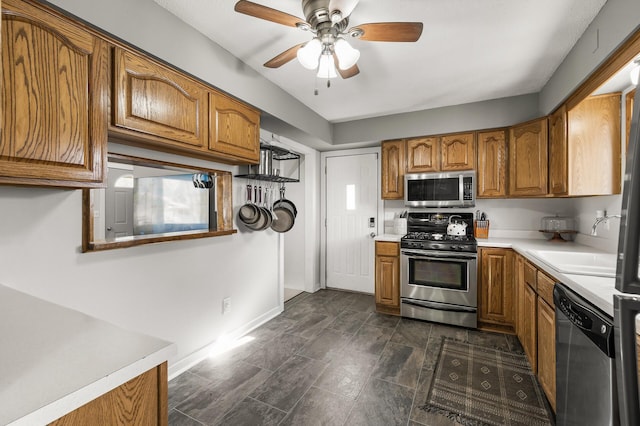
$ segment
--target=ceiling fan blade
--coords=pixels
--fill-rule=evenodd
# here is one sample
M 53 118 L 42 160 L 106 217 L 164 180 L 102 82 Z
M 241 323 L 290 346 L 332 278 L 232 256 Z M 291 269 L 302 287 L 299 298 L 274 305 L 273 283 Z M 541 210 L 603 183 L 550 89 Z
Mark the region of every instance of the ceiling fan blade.
M 343 79 L 351 78 L 352 77 L 358 74 L 359 74 L 360 71 L 357 65 L 358 64 L 355 64 L 351 67 L 345 70 L 340 69 L 339 65 L 339 61 L 337 56 L 334 52 L 333 57 L 335 66 L 337 71 Z
M 236 3 L 234 9 L 236 12 L 248 15 L 254 17 L 266 20 L 287 26 L 296 27 L 297 23 L 305 24 L 305 20 L 275 9 L 270 8 L 250 1 L 242 0 Z
M 359 25 L 350 29 L 348 33 L 363 31 L 362 35 L 358 37 L 360 40 L 373 41 L 402 42 L 414 42 L 418 40 L 422 34 L 423 24 L 419 22 L 384 22 L 380 23 L 371 23 Z
M 330 14 L 337 10 L 340 11 L 343 19 L 351 15 L 351 14 L 359 2 L 359 0 L 330 0 L 329 4 L 329 8 Z
M 337 70 L 340 75 L 343 79 L 347 79 L 352 77 L 360 73 L 360 71 L 357 65 L 358 64 L 354 65 L 350 68 L 346 70 L 341 70 L 338 66 Z
M 277 68 L 289 62 L 295 58 L 297 53 L 298 49 L 306 44 L 306 42 L 294 46 L 281 53 L 275 57 L 265 63 L 264 66 L 270 68 Z

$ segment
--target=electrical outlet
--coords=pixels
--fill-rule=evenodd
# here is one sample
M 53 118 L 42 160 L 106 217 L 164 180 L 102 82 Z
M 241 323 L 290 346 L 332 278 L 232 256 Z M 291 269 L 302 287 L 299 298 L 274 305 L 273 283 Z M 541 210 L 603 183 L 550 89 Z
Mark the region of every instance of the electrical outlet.
M 223 299 L 223 309 L 222 313 L 225 314 L 229 312 L 231 308 L 231 298 L 229 297 Z

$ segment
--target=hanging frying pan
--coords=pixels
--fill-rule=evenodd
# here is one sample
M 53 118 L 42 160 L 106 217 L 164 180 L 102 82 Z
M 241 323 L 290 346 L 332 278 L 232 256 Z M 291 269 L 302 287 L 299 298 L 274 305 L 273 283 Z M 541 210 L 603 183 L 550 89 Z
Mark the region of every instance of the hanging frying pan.
M 254 196 L 255 204 L 258 210 L 258 216 L 257 220 L 253 223 L 245 224 L 249 229 L 256 230 L 263 230 L 267 224 L 268 219 L 268 212 L 260 205 L 262 202 L 262 188 L 254 185 Z
M 246 203 L 239 208 L 238 215 L 240 221 L 246 225 L 254 224 L 259 220 L 260 216 L 260 211 L 257 205 L 252 202 L 251 191 L 252 193 L 252 187 L 249 183 L 246 188 L 247 190 L 246 199 Z
M 279 206 L 273 208 L 274 214 L 274 219 L 271 225 L 272 229 L 277 232 L 282 233 L 289 231 L 293 227 L 295 223 L 295 217 L 293 212 L 288 208 L 284 206 Z
M 285 196 L 285 187 L 284 183 L 283 183 L 280 188 L 280 199 L 275 202 L 274 205 L 274 210 L 279 207 L 284 207 L 290 210 L 293 214 L 294 218 L 297 217 L 297 209 L 295 205 L 292 201 L 286 199 Z

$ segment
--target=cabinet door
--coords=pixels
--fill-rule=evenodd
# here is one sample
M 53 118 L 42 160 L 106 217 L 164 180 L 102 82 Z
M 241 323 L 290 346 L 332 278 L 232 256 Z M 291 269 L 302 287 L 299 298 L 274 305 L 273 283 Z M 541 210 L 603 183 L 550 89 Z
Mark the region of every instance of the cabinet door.
M 496 324 L 507 327 L 512 329 L 514 324 L 514 292 L 513 253 L 511 249 L 488 248 L 484 248 L 480 250 L 481 266 L 481 270 L 479 322 L 484 323 Z
M 202 85 L 198 84 L 173 70 L 120 48 L 116 48 L 114 53 L 113 112 L 113 126 L 160 138 L 166 144 L 181 147 L 205 149 L 208 135 L 207 117 L 208 105 L 208 90 Z
M 167 364 L 163 363 L 119 386 L 49 424 L 49 426 L 98 425 L 149 425 L 164 426 L 168 424 L 167 377 Z
M 477 137 L 478 148 L 477 185 L 477 194 L 478 198 L 495 198 L 506 197 L 507 193 L 506 185 L 507 163 L 507 143 L 505 131 L 501 130 L 500 131 L 482 132 L 478 132 Z
M 592 96 L 584 100 L 568 112 L 569 195 L 575 196 L 588 195 L 607 195 L 620 193 L 621 185 L 620 177 L 621 169 L 620 149 L 621 97 L 620 93 L 613 93 L 604 95 Z
M 439 142 L 439 138 L 435 137 L 426 137 L 422 138 L 415 138 L 406 140 L 407 158 L 407 173 L 414 173 L 433 172 L 439 170 L 439 157 L 438 152 Z
M 5 101 L 2 110 L 2 132 L 0 136 L 0 182 L 9 183 L 79 187 L 100 186 L 105 176 L 107 133 L 108 63 L 108 46 L 106 42 L 66 18 L 39 5 L 16 0 L 2 1 L 2 94 Z
M 209 149 L 223 155 L 228 155 L 238 159 L 245 160 L 249 163 L 259 163 L 259 154 L 260 148 L 259 135 L 260 117 L 259 112 L 221 94 L 210 93 L 210 134 Z
M 376 242 L 376 261 L 375 268 L 376 272 L 375 285 L 375 298 L 377 307 L 388 313 L 399 313 L 400 303 L 399 274 L 399 244 L 390 242 Z
M 568 166 L 567 125 L 567 117 L 566 106 L 564 105 L 549 117 L 549 192 L 554 195 L 567 195 L 568 191 Z
M 405 140 L 397 140 L 395 141 L 386 141 L 382 143 L 381 158 L 381 177 L 382 181 L 381 185 L 382 199 L 403 199 L 404 195 L 405 151 Z
M 516 310 L 515 329 L 518 339 L 522 342 L 524 339 L 524 300 L 524 287 L 526 284 L 524 280 L 524 269 L 525 259 L 520 255 L 516 253 L 515 267 L 516 297 Z
M 539 297 L 537 303 L 537 311 L 538 331 L 537 336 L 538 353 L 537 368 L 538 380 L 555 412 L 556 406 L 556 400 L 555 396 L 556 392 L 556 360 L 555 337 L 555 312 L 553 307 L 546 303 L 543 299 Z
M 547 194 L 548 152 L 547 118 L 545 118 L 525 123 L 510 128 L 509 147 L 510 156 L 509 167 L 509 196 L 538 196 Z
M 441 171 L 470 170 L 475 169 L 475 133 L 466 133 L 462 134 L 441 136 Z
M 537 348 L 537 330 L 537 315 L 536 311 L 537 303 L 537 296 L 535 291 L 528 285 L 524 285 L 523 300 L 523 316 L 522 331 L 523 339 L 521 339 L 521 343 L 530 363 L 533 372 L 537 372 L 537 359 L 538 355 Z

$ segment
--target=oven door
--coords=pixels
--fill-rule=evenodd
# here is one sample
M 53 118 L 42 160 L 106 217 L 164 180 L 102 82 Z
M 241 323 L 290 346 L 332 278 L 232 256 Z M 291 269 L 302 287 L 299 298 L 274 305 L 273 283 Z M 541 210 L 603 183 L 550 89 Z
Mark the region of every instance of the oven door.
M 418 301 L 438 302 L 450 305 L 457 305 L 465 307 L 477 308 L 477 253 L 446 252 L 427 250 L 416 250 L 402 249 L 401 254 L 401 297 Z

